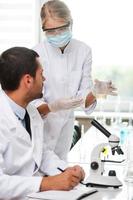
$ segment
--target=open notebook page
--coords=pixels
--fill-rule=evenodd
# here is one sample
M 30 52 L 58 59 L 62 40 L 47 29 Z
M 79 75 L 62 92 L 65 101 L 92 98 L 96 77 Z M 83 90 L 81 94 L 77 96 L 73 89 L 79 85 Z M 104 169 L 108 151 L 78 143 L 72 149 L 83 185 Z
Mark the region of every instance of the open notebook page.
M 97 190 L 93 188 L 85 187 L 76 187 L 72 190 L 68 191 L 56 191 L 54 190 L 42 192 L 35 193 L 28 195 L 28 197 L 37 199 L 55 200 L 76 200 L 80 197 L 85 194 L 86 195 L 88 196 L 96 192 L 97 192 Z

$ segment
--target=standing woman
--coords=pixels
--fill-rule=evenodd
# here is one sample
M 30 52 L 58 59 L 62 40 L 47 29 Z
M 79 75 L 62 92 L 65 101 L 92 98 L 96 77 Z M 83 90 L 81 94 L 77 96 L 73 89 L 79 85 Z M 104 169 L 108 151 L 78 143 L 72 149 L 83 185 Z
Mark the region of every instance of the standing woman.
M 45 139 L 47 146 L 52 156 L 52 152 L 56 154 L 61 160 L 66 160 L 71 144 L 72 140 L 73 131 L 74 123 L 74 108 L 80 106 L 88 113 L 92 112 L 95 107 L 96 103 L 96 94 L 112 94 L 114 89 L 111 82 L 105 84 L 102 82 L 97 80 L 93 87 L 91 76 L 91 64 L 92 62 L 91 49 L 84 43 L 75 39 L 72 39 L 72 26 L 73 22 L 69 8 L 62 1 L 58 0 L 50 0 L 45 3 L 42 7 L 41 12 L 42 28 L 46 36 L 46 40 L 37 45 L 34 49 L 40 56 L 41 61 L 44 69 L 46 78 L 43 99 L 38 99 L 35 103 L 39 110 L 40 114 L 44 116 L 44 125 L 45 129 L 44 131 Z

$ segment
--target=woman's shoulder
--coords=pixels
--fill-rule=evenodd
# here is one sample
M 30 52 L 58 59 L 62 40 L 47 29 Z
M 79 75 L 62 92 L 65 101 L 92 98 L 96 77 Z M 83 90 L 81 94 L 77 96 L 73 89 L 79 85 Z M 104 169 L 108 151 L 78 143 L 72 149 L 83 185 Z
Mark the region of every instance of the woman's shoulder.
M 80 49 L 82 51 L 88 51 L 86 52 L 91 51 L 91 47 L 89 45 L 82 41 L 76 39 L 72 39 L 71 43 L 72 41 L 72 46 L 77 49 Z
M 47 42 L 45 41 L 43 41 L 39 43 L 33 47 L 33 50 L 37 52 L 38 53 L 40 57 L 44 57 L 47 47 Z
M 84 42 L 80 40 L 74 39 L 72 39 L 72 44 L 75 46 L 87 49 L 91 49 L 91 47 L 87 44 Z
M 45 41 L 43 41 L 39 43 L 34 46 L 33 49 L 34 50 L 36 51 L 37 49 L 38 51 L 41 50 L 43 47 L 44 49 L 45 44 L 46 46 Z

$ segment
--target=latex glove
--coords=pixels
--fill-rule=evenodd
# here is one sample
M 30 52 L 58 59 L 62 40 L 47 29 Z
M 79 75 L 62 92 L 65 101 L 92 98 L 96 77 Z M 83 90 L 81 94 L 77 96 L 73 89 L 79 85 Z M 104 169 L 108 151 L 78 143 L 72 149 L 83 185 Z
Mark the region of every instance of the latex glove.
M 64 99 L 60 99 L 52 103 L 48 104 L 48 106 L 51 112 L 56 112 L 62 110 L 64 110 L 73 109 L 82 105 L 83 103 L 83 98 L 62 98 Z
M 112 85 L 112 81 L 99 81 L 97 78 L 95 81 L 94 87 L 93 85 L 92 91 L 93 95 L 97 97 L 99 95 L 111 95 L 116 96 L 117 94 L 116 90 L 117 90 L 113 84 Z

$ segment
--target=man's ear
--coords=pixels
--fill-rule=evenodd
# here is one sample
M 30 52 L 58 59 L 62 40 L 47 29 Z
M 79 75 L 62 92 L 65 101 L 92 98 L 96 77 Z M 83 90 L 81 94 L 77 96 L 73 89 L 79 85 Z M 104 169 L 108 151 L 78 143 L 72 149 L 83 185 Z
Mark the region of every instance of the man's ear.
M 23 78 L 24 83 L 26 88 L 30 89 L 33 83 L 33 77 L 28 74 L 25 74 Z

